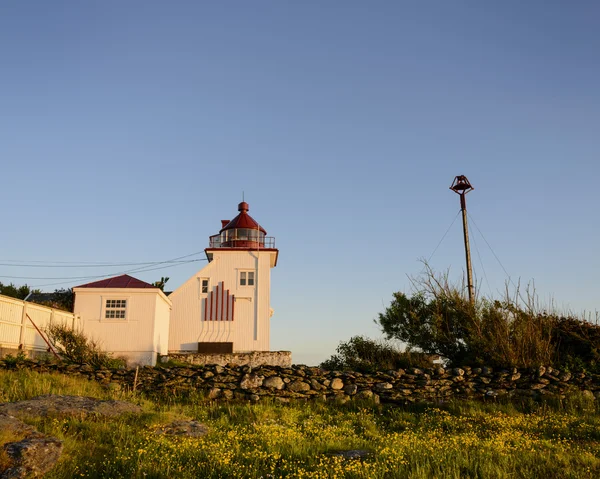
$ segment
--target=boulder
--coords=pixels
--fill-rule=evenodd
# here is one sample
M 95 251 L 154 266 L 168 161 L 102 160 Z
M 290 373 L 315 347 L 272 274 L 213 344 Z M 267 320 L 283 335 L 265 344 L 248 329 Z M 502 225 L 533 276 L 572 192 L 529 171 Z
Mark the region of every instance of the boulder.
M 339 377 L 338 379 L 337 377 L 332 380 L 330 385 L 331 389 L 337 390 L 341 390 L 344 386 L 343 382 Z
M 263 383 L 263 378 L 255 374 L 245 374 L 242 378 L 240 382 L 240 388 L 245 390 L 250 389 L 255 389 L 260 387 Z
M 304 382 L 297 380 L 296 380 L 287 385 L 287 389 L 290 391 L 298 393 L 308 391 L 311 389 L 310 385 Z
M 32 399 L 18 402 L 0 404 L 0 412 L 15 416 L 25 415 L 46 417 L 53 416 L 86 417 L 92 415 L 108 417 L 115 417 L 127 413 L 138 413 L 142 411 L 141 407 L 137 405 L 123 401 L 109 400 L 101 400 L 89 397 L 54 395 L 44 395 Z
M 9 443 L 3 446 L 11 462 L 8 468 L 4 471 L 0 477 L 3 479 L 11 479 L 35 477 L 43 477 L 55 464 L 58 460 L 63 450 L 63 445 L 61 441 L 53 437 L 43 436 L 45 437 L 30 437 L 18 442 Z
M 279 390 L 283 389 L 285 383 L 284 382 L 279 376 L 272 376 L 265 379 L 262 384 L 266 388 Z
M 194 420 L 176 420 L 156 430 L 156 434 L 190 437 L 202 437 L 208 433 L 208 429 L 206 425 Z
M 14 479 L 30 477 L 41 477 L 52 468 L 59 458 L 62 452 L 63 446 L 62 442 L 56 438 L 43 435 L 34 428 L 5 413 L 0 413 L 0 429 L 10 432 L 12 435 L 22 438 L 18 441 L 10 442 L 2 445 L 9 460 L 7 467 L 0 471 L 0 479 Z

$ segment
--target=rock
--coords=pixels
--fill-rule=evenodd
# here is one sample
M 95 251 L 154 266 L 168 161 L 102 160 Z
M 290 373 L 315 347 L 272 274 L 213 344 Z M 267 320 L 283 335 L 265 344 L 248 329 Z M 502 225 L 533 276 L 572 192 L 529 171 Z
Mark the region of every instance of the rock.
M 16 418 L 5 413 L 0 413 L 0 430 L 9 432 L 15 435 L 26 437 L 37 434 L 40 434 L 35 428 L 24 423 Z
M 335 394 L 333 395 L 328 397 L 327 399 L 334 402 L 338 404 L 344 404 L 351 400 L 348 396 L 341 394 Z
M 335 456 L 343 457 L 345 459 L 361 459 L 361 460 L 370 456 L 373 454 L 372 451 L 364 450 L 348 450 L 344 451 L 337 451 L 331 454 Z
M 571 378 L 572 377 L 571 373 L 567 372 L 563 372 L 558 375 L 559 379 L 564 382 L 568 382 Z
M 336 377 L 332 380 L 330 385 L 331 389 L 338 390 L 342 389 L 344 385 L 342 380 L 341 379 Z
M 311 389 L 309 384 L 306 383 L 298 380 L 296 380 L 287 385 L 287 389 L 290 391 L 295 392 L 301 392 L 308 391 Z
M 310 380 L 311 388 L 317 391 L 321 391 L 327 388 L 324 386 L 315 379 L 314 378 Z
M 1 479 L 13 479 L 29 477 L 41 477 L 52 468 L 62 453 L 63 446 L 61 441 L 53 437 L 43 435 L 34 428 L 7 414 L 0 413 L 0 429 L 22 439 L 18 441 L 10 442 L 3 445 L 5 451 L 9 461 L 5 470 L 1 472 Z
M 10 403 L 0 404 L 0 411 L 15 416 L 23 415 L 40 416 L 44 417 L 51 416 L 61 416 L 84 417 L 91 415 L 95 415 L 109 417 L 114 417 L 126 413 L 138 413 L 142 411 L 140 406 L 128 402 L 111 400 L 106 401 L 89 397 L 73 396 L 51 395 L 44 395 L 29 400 Z
M 220 397 L 221 395 L 221 389 L 219 388 L 212 388 L 209 390 L 208 397 L 210 399 L 216 399 Z
M 358 390 L 358 386 L 354 384 L 349 384 L 344 387 L 344 392 L 349 395 L 354 395 L 356 394 Z
M 393 389 L 393 385 L 387 382 L 380 382 L 375 385 L 375 389 L 378 391 L 384 391 L 388 390 Z
M 229 389 L 224 389 L 226 390 L 222 390 L 221 393 L 220 397 L 227 400 L 233 399 L 234 395 L 234 391 Z
M 245 374 L 240 382 L 240 388 L 245 390 L 250 389 L 255 389 L 260 387 L 263 383 L 263 378 L 255 374 Z
M 35 477 L 43 477 L 54 465 L 58 461 L 63 449 L 63 445 L 61 441 L 53 437 L 31 437 L 18 442 L 9 443 L 4 446 L 6 452 L 11 462 L 8 468 L 2 474 L 2 479 L 11 479 Z
M 452 371 L 452 373 L 456 376 L 462 376 L 466 373 L 465 372 L 463 369 L 459 368 L 454 368 Z
M 202 437 L 208 433 L 208 427 L 200 422 L 193 420 L 176 420 L 171 423 L 161 427 L 155 431 L 158 434 L 191 437 Z
M 283 389 L 285 383 L 284 382 L 279 376 L 272 376 L 270 377 L 269 377 L 264 380 L 262 385 L 267 388 L 272 389 L 280 390 Z

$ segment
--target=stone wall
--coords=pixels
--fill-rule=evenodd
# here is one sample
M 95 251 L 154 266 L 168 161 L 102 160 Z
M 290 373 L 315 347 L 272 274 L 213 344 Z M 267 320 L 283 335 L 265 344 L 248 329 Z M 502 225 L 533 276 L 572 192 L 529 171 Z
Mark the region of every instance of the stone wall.
M 11 356 L 15 357 L 21 354 L 28 358 L 33 359 L 40 359 L 49 358 L 53 355 L 45 350 L 31 349 L 20 349 L 17 347 L 13 347 L 7 346 L 0 344 L 0 359 L 1 359 L 7 356 Z
M 547 367 L 526 370 L 481 368 L 427 369 L 396 370 L 367 374 L 352 372 L 325 371 L 318 368 L 298 365 L 287 368 L 283 367 L 266 366 L 255 368 L 248 366 L 222 366 L 218 365 L 163 368 L 142 367 L 137 371 L 125 369 L 107 369 L 95 370 L 89 366 L 61 365 L 27 361 L 17 364 L 18 368 L 28 368 L 42 372 L 59 372 L 79 376 L 98 381 L 110 387 L 130 389 L 154 393 L 184 394 L 191 391 L 200 391 L 211 399 L 245 399 L 257 401 L 265 397 L 274 398 L 285 402 L 291 399 L 311 399 L 332 400 L 344 402 L 353 399 L 371 399 L 378 402 L 402 403 L 420 401 L 439 401 L 454 398 L 541 397 L 545 396 L 561 398 L 569 392 L 579 390 L 591 398 L 600 398 L 600 376 L 583 373 L 572 374 Z M 0 360 L 0 367 L 16 367 Z
M 170 353 L 164 358 L 188 363 L 194 365 L 200 365 L 204 366 L 210 364 L 223 366 L 228 365 L 257 367 L 264 366 L 276 366 L 288 368 L 292 366 L 292 353 L 289 351 L 252 351 L 254 352 L 216 354 L 218 353 Z

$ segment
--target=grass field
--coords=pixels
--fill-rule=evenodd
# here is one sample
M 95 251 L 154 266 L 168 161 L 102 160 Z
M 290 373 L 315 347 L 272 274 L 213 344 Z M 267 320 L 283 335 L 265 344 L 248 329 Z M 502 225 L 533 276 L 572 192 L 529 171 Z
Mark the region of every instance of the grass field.
M 60 375 L 42 375 L 26 371 L 1 371 L 0 376 L 0 402 L 26 399 L 46 393 L 84 395 L 105 399 L 121 399 L 139 403 L 145 412 L 116 419 L 81 419 L 41 418 L 25 420 L 43 432 L 63 440 L 65 445 L 63 456 L 48 478 L 304 478 L 600 478 L 600 411 L 593 401 L 578 395 L 559 403 L 486 404 L 471 402 L 457 402 L 435 406 L 419 405 L 396 407 L 366 403 L 329 404 L 319 403 L 212 403 L 200 397 L 145 398 L 115 391 L 109 392 L 96 383 Z M 181 418 L 198 419 L 210 428 L 208 435 L 197 439 L 171 437 L 155 434 L 157 427 Z M 365 459 L 341 459 L 335 451 L 365 448 L 373 453 Z

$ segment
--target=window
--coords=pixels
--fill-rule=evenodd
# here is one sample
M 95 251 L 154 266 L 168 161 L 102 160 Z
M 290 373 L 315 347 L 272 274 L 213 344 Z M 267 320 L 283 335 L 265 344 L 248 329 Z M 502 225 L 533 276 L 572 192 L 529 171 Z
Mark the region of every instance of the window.
M 125 319 L 126 315 L 126 311 L 127 299 L 107 299 L 105 305 L 105 319 Z
M 209 285 L 209 280 L 205 278 L 202 278 L 201 281 L 201 294 L 206 294 L 208 293 Z
M 254 271 L 241 271 L 240 274 L 240 286 L 254 286 L 254 283 L 255 275 Z

